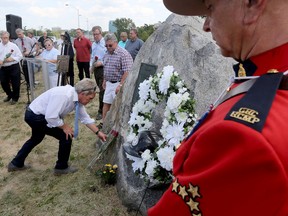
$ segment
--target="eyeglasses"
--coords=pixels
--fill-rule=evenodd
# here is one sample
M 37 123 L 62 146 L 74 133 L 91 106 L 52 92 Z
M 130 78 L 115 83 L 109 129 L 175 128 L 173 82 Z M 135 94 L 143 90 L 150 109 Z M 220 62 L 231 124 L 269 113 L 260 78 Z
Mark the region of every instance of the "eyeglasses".
M 108 44 L 110 45 L 106 44 L 105 47 L 108 47 L 110 48 L 114 45 L 112 44 Z
M 95 33 L 92 35 L 96 35 L 96 36 L 101 34 L 99 33 Z

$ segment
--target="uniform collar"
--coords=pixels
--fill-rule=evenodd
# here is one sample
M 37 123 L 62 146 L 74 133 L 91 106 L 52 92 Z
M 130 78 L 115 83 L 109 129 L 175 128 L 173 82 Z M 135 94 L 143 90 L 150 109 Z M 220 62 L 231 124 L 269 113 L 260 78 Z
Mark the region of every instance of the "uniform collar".
M 280 46 L 265 52 L 256 56 L 254 56 L 249 59 L 239 63 L 233 66 L 236 78 L 237 77 L 244 73 L 248 76 L 259 76 L 267 73 L 268 70 L 274 69 L 278 70 L 280 72 L 285 72 L 288 68 L 288 43 L 287 43 Z

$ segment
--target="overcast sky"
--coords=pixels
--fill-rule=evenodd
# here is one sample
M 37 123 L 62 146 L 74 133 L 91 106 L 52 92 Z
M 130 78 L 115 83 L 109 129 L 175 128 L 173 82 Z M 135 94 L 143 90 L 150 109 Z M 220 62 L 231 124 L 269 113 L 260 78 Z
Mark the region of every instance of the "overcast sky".
M 131 18 L 138 27 L 147 24 L 154 24 L 160 21 L 163 22 L 171 13 L 164 6 L 162 0 L 83 0 L 72 0 L 68 1 L 60 0 L 48 0 L 44 1 L 38 0 L 1 0 L 0 15 L 0 30 L 6 30 L 6 15 L 11 14 L 19 16 L 22 18 L 22 28 L 26 27 L 26 29 L 34 28 L 35 30 L 55 27 L 60 27 L 64 29 L 78 28 L 78 21 L 77 14 L 79 9 L 79 19 L 80 27 L 85 30 L 90 29 L 95 25 L 100 25 L 104 31 L 108 31 L 109 20 L 114 20 L 117 18 Z M 70 6 L 65 6 L 67 4 Z

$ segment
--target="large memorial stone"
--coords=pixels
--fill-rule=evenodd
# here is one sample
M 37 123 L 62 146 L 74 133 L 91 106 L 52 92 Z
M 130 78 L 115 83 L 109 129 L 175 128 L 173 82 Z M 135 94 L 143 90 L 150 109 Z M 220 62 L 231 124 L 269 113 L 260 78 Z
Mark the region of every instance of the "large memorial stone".
M 125 142 L 129 127 L 128 123 L 132 107 L 134 93 L 138 88 L 137 84 L 141 63 L 157 65 L 159 73 L 166 65 L 172 65 L 178 72 L 180 76 L 185 82 L 191 92 L 191 96 L 196 100 L 196 112 L 201 115 L 225 88 L 228 83 L 229 78 L 233 75 L 232 68 L 233 60 L 222 57 L 218 48 L 213 41 L 210 34 L 202 31 L 203 19 L 199 17 L 189 17 L 172 14 L 167 19 L 149 38 L 142 47 L 136 58 L 132 68 L 122 89 L 118 94 L 107 115 L 103 129 L 107 132 L 114 130 L 118 131 L 119 135 L 116 142 L 109 149 L 103 158 L 104 162 L 113 162 L 117 163 L 119 168 L 118 173 L 117 186 L 119 197 L 124 205 L 132 209 L 139 209 L 144 216 L 148 208 L 154 205 L 163 193 L 163 189 L 146 189 L 146 184 L 142 179 L 135 175 L 132 169 L 131 164 L 122 149 L 122 144 Z M 163 113 L 164 107 L 157 108 L 158 113 Z M 162 121 L 158 119 L 153 119 L 154 122 Z M 145 197 L 143 198 L 145 192 Z

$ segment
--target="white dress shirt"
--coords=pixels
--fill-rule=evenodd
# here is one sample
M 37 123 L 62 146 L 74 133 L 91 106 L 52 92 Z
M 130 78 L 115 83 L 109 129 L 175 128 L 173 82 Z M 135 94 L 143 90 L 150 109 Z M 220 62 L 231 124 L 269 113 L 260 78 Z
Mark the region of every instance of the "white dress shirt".
M 64 117 L 75 109 L 75 102 L 78 101 L 78 95 L 74 87 L 68 85 L 65 86 L 61 86 L 50 89 L 39 96 L 34 100 L 32 102 L 29 107 L 35 114 L 40 114 L 44 115 L 47 122 L 48 122 L 47 126 L 51 128 L 56 127 L 62 126 L 64 123 Z M 84 124 L 91 124 L 95 122 L 87 113 L 85 107 L 79 102 L 79 120 Z
M 17 45 L 9 41 L 6 44 L 0 43 L 0 60 L 3 61 L 5 59 L 6 55 L 12 52 L 11 57 L 16 61 L 10 62 L 5 62 L 3 65 L 3 67 L 10 66 L 17 63 L 17 65 L 22 58 L 23 57 L 21 52 L 17 46 Z
M 99 57 L 98 58 L 97 62 L 98 61 L 99 61 L 103 63 L 103 58 L 107 50 L 105 46 L 105 41 L 103 37 L 102 37 L 100 41 L 98 42 L 94 41 L 92 44 L 92 46 L 91 50 L 92 50 L 91 54 L 90 63 L 90 67 L 92 67 L 92 66 L 95 61 L 95 56 Z

